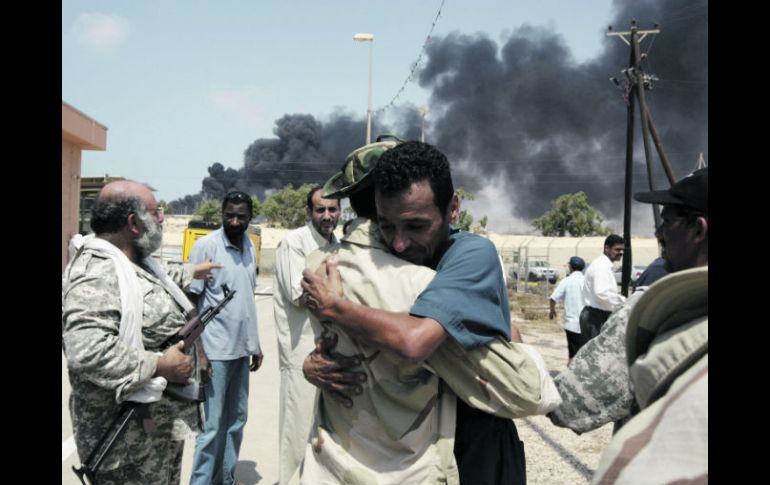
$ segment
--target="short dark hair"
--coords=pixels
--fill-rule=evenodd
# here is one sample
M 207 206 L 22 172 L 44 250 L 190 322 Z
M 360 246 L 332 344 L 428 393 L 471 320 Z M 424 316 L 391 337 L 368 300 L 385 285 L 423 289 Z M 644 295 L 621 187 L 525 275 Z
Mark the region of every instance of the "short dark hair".
M 226 194 L 222 202 L 222 211 L 224 212 L 225 208 L 228 203 L 237 204 L 246 203 L 248 206 L 250 217 L 253 213 L 253 202 L 251 196 L 250 196 L 244 192 L 235 190 L 236 191 L 231 191 Z
M 375 186 L 385 195 L 395 195 L 405 190 L 415 183 L 428 180 L 434 195 L 434 202 L 443 215 L 446 211 L 454 193 L 449 161 L 446 156 L 432 145 L 417 141 L 409 141 L 398 145 L 384 152 L 380 157 L 374 171 Z
M 578 263 L 569 263 L 569 266 L 571 270 L 576 271 L 581 271 L 584 269 L 584 265 L 582 265 Z
M 307 195 L 307 209 L 312 211 L 313 209 L 312 196 L 313 198 L 314 192 L 315 193 L 323 188 L 319 185 L 316 185 L 312 187 L 311 188 Z
M 132 213 L 142 215 L 146 210 L 144 204 L 140 198 L 132 196 L 128 197 L 122 196 L 107 198 L 97 197 L 92 208 L 90 225 L 95 234 L 109 234 L 117 232 L 128 224 L 128 216 Z
M 581 258 L 571 258 L 569 262 L 568 263 L 569 267 L 574 271 L 582 271 L 585 267 L 585 263 L 583 259 Z
M 605 239 L 604 244 L 605 247 L 612 247 L 618 244 L 624 244 L 624 238 L 616 234 L 611 234 Z

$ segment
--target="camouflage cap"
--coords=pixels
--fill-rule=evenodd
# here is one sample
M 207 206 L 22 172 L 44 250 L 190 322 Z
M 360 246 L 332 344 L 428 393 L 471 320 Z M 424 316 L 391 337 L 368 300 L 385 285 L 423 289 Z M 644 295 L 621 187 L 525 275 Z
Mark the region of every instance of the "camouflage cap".
M 345 198 L 357 191 L 370 185 L 373 181 L 369 176 L 382 153 L 404 141 L 392 135 L 380 135 L 375 142 L 356 149 L 347 156 L 339 172 L 330 178 L 324 185 L 321 192 L 321 197 L 335 199 Z

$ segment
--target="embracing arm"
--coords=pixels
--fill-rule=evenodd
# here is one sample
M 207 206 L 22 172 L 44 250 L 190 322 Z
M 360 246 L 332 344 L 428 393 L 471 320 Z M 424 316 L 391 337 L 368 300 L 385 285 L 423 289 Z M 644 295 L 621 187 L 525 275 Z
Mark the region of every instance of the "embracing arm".
M 328 261 L 315 273 L 305 269 L 303 273 L 302 287 L 306 293 L 302 300 L 306 307 L 321 321 L 331 320 L 344 329 L 354 338 L 359 339 L 375 347 L 392 352 L 409 361 L 420 361 L 430 356 L 448 335 L 440 323 L 433 319 L 412 316 L 407 313 L 398 313 L 375 309 L 349 302 L 342 295 L 341 277 L 334 261 Z
M 313 385 L 326 392 L 348 409 L 354 405 L 350 395 L 358 395 L 362 393 L 362 383 L 366 381 L 367 377 L 365 372 L 352 370 L 361 364 L 360 355 L 348 356 L 332 350 L 336 347 L 338 336 L 332 333 L 327 335 L 322 335 L 315 343 L 315 349 L 305 359 L 303 363 L 303 372 L 305 379 Z
M 631 387 L 626 356 L 625 342 L 627 321 L 632 305 L 627 305 L 611 316 L 602 328 L 601 333 L 583 346 L 569 363 L 567 368 L 560 372 L 554 379 L 557 389 L 564 399 L 560 407 L 549 414 L 549 418 L 557 426 L 570 428 L 578 434 L 596 429 L 604 424 L 626 418 L 631 414 L 635 401 Z
M 496 416 L 510 419 L 542 414 L 554 410 L 562 402 L 546 367 L 542 357 L 532 346 L 518 342 L 509 342 L 499 336 L 491 342 L 469 350 L 463 349 L 454 339 L 447 339 L 426 362 L 426 365 L 442 378 L 458 397 L 471 407 Z

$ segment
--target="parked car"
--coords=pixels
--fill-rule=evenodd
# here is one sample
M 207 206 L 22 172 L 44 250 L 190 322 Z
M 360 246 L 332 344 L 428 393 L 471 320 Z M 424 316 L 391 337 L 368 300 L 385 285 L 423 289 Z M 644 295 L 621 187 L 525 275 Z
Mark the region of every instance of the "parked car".
M 556 283 L 559 277 L 559 272 L 550 266 L 546 261 L 536 260 L 530 260 L 520 267 L 515 266 L 510 269 L 510 279 L 515 281 L 522 277 L 526 276 L 526 281 L 536 281 L 547 280 L 551 283 Z
M 646 268 L 646 266 L 633 265 L 631 270 L 630 281 L 632 283 L 636 281 L 636 280 Z M 622 266 L 615 271 L 615 278 L 618 285 L 620 285 L 622 280 Z

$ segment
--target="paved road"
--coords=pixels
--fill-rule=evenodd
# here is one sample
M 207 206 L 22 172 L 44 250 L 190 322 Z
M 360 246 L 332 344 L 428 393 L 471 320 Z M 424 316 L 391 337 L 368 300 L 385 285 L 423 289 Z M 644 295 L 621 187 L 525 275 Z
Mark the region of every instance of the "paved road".
M 268 276 L 263 276 L 258 279 L 258 293 L 255 297 L 258 315 L 260 342 L 265 356 L 261 370 L 250 374 L 249 418 L 246 427 L 235 477 L 248 485 L 271 485 L 277 482 L 278 472 L 278 426 L 279 406 L 278 393 L 280 380 L 278 369 L 277 346 L 272 306 L 272 279 Z M 70 467 L 80 465 L 72 440 L 72 432 L 67 401 L 70 393 L 70 389 L 65 359 L 62 354 L 62 485 L 80 485 L 79 481 Z M 185 445 L 182 472 L 182 484 L 189 484 L 194 446 L 194 440 L 188 440 Z

